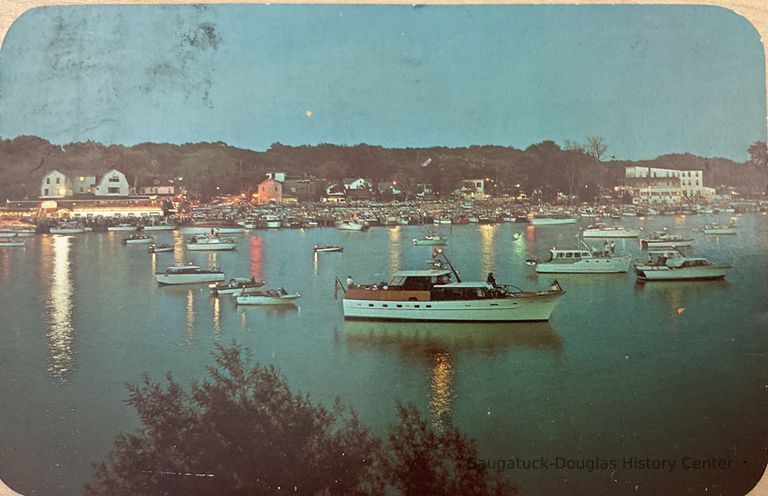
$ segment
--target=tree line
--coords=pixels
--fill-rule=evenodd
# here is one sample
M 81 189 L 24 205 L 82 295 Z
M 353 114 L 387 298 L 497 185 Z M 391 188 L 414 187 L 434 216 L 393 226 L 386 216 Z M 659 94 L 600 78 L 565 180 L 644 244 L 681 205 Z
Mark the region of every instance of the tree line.
M 617 160 L 608 154 L 608 145 L 601 137 L 591 136 L 582 143 L 568 141 L 562 146 L 552 141 L 537 143 L 523 149 L 490 145 L 462 147 L 387 148 L 365 144 L 346 146 L 330 144 L 291 146 L 276 143 L 264 151 L 241 149 L 222 142 L 181 144 L 144 143 L 131 146 L 103 144 L 91 141 L 57 145 L 38 137 L 24 136 L 0 142 L 0 200 L 38 196 L 41 177 L 51 169 L 86 171 L 99 174 L 115 167 L 124 172 L 131 184 L 150 185 L 156 180 L 179 179 L 187 190 L 204 198 L 220 193 L 252 192 L 268 171 L 282 171 L 291 175 L 333 179 L 365 177 L 375 182 L 396 181 L 406 194 L 415 192 L 420 184 L 429 184 L 436 193 L 448 194 L 460 187 L 463 179 L 491 179 L 498 194 L 532 193 L 537 190 L 544 199 L 551 200 L 559 193 L 588 197 L 600 187 L 611 188 L 622 183 L 625 166 L 631 165 L 704 171 L 704 184 L 746 187 L 767 184 L 765 142 L 757 142 L 749 148 L 751 159 L 743 163 L 721 158 L 706 158 L 688 154 L 671 154 L 644 161 Z

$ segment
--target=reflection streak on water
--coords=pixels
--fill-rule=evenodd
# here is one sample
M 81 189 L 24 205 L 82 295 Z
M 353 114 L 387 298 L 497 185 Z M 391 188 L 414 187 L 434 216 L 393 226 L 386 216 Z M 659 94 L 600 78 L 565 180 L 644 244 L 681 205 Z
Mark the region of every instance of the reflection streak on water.
M 72 320 L 74 287 L 71 275 L 70 265 L 71 237 L 65 236 L 53 236 L 51 247 L 52 251 L 52 263 L 50 292 L 47 304 L 49 323 L 47 335 L 50 361 L 48 369 L 50 376 L 65 382 L 73 370 L 74 361 L 73 352 L 73 334 L 74 330 Z
M 254 236 L 249 239 L 249 264 L 250 274 L 258 280 L 264 280 L 262 263 L 263 257 L 263 242 L 262 237 Z
M 178 265 L 182 265 L 185 263 L 184 256 L 184 238 L 178 230 L 172 231 L 174 240 L 174 253 L 173 251 L 174 264 Z
M 429 406 L 433 425 L 438 432 L 443 432 L 451 425 L 453 397 L 453 360 L 449 352 L 436 352 L 433 357 L 433 362 L 430 387 L 431 391 Z
M 313 273 L 316 274 L 318 273 L 319 265 L 319 255 L 317 252 L 313 252 Z
M 389 242 L 388 246 L 389 250 L 389 273 L 392 274 L 398 270 L 400 263 L 401 244 L 400 241 L 402 232 L 400 226 L 396 226 L 396 227 L 388 229 L 388 236 Z
M 187 294 L 186 305 L 185 332 L 186 330 L 185 337 L 186 335 L 185 343 L 190 345 L 194 344 L 195 332 L 194 326 L 195 322 L 194 296 L 194 292 L 190 289 Z
M 222 327 L 221 324 L 221 303 L 219 297 L 213 297 L 212 300 L 212 313 L 214 333 L 214 337 L 217 341 L 221 334 Z
M 6 250 L 0 250 L 0 280 L 4 283 L 9 282 L 11 273 L 10 270 L 11 261 L 10 260 L 10 253 Z
M 245 331 L 247 328 L 247 312 L 241 310 L 240 315 L 240 321 L 241 331 Z
M 495 257 L 495 247 L 494 240 L 496 232 L 496 226 L 492 225 L 481 225 L 479 230 L 481 235 L 481 268 L 483 272 L 490 272 L 494 271 Z

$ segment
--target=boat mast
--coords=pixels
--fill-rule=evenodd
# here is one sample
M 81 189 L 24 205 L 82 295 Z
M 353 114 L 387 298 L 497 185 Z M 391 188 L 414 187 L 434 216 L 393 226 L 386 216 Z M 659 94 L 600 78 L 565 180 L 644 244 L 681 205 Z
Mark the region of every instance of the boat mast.
M 441 256 L 447 263 L 453 274 L 454 274 L 458 283 L 462 282 L 459 274 L 441 248 L 434 248 L 432 255 L 435 259 Z

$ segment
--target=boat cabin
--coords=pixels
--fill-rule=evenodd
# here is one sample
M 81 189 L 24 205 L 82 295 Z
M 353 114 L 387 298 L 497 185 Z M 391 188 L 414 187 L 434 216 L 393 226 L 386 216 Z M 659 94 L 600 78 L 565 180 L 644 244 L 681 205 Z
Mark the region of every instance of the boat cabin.
M 673 258 L 666 261 L 666 266 L 672 269 L 686 268 L 693 267 L 699 267 L 710 266 L 711 264 L 707 259 L 703 258 Z
M 443 269 L 427 269 L 425 270 L 406 270 L 395 272 L 389 282 L 370 285 L 350 285 L 347 289 L 346 298 L 351 299 L 400 301 L 431 301 L 434 289 L 451 283 L 452 271 Z
M 604 252 L 595 248 L 591 251 L 579 249 L 575 250 L 562 250 L 554 249 L 550 250 L 550 257 L 545 263 L 574 263 L 584 259 L 589 259 L 606 256 Z

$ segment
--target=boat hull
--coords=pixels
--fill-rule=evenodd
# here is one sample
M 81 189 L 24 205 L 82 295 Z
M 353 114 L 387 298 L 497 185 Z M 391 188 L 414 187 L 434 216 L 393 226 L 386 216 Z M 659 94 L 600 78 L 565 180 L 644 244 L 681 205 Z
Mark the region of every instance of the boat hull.
M 535 270 L 538 273 L 567 273 L 580 274 L 613 273 L 624 273 L 628 272 L 632 263 L 632 257 L 626 256 L 605 258 L 599 257 L 585 259 L 572 263 L 538 263 Z
M 173 274 L 159 273 L 155 274 L 157 282 L 163 285 L 170 285 L 193 284 L 206 283 L 224 281 L 225 277 L 224 273 L 218 272 L 214 272 L 210 273 L 182 274 Z
M 349 223 L 337 223 L 335 227 L 340 230 L 349 231 L 363 231 L 367 229 L 367 226 L 363 224 Z
M 151 238 L 139 239 L 128 239 L 124 240 L 124 244 L 128 245 L 135 244 L 150 244 L 154 242 L 154 238 L 150 237 Z
M 0 242 L 0 248 L 9 248 L 20 247 L 24 247 L 27 245 L 22 241 L 12 241 L 8 242 Z
M 703 232 L 706 235 L 733 235 L 737 234 L 736 228 L 719 228 L 717 229 L 704 229 Z
M 343 299 L 344 318 L 352 320 L 381 320 L 394 321 L 497 322 L 548 321 L 562 292 L 545 293 L 539 293 L 501 298 L 493 298 L 477 300 L 435 301 L 396 301 Z
M 703 280 L 713 280 L 725 278 L 727 271 L 732 267 L 729 265 L 713 265 L 704 267 L 689 267 L 672 269 L 666 266 L 656 267 L 643 267 L 637 269 L 637 274 L 638 280 L 642 282 L 651 281 L 680 281 Z
M 0 231 L 0 238 L 4 238 L 25 237 L 31 237 L 36 233 L 33 231 Z
M 687 240 L 673 241 L 649 240 L 642 240 L 642 244 L 650 248 L 682 248 L 691 247 L 693 243 L 692 238 L 691 240 L 685 239 Z
M 126 232 L 135 231 L 137 230 L 136 226 L 111 226 L 106 229 L 110 232 Z
M 417 239 L 413 239 L 413 245 L 418 246 L 442 246 L 447 244 L 447 240 L 440 239 L 440 240 Z
M 85 228 L 50 228 L 49 232 L 52 234 L 81 234 L 86 232 Z

